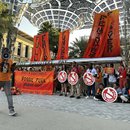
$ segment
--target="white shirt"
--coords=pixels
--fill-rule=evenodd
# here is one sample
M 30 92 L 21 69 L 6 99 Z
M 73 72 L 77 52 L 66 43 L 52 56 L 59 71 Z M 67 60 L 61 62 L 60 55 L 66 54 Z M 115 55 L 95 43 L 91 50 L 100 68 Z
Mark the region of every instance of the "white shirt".
M 95 68 L 91 68 L 93 69 L 87 69 L 87 72 L 91 73 L 93 76 L 97 75 L 97 72 Z

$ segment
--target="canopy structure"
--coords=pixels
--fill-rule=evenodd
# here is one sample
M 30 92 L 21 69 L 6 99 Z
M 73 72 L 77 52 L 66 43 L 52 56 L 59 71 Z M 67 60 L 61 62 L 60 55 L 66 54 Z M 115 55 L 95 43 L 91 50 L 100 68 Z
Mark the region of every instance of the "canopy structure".
M 91 28 L 93 23 L 93 16 L 95 12 L 98 13 L 116 9 L 119 9 L 120 11 L 120 26 L 122 34 L 123 36 L 124 20 L 124 15 L 125 11 L 124 9 L 126 8 L 127 17 L 126 21 L 127 27 L 127 29 L 130 29 L 129 20 L 130 20 L 129 13 L 130 1 L 128 0 L 126 0 L 123 4 L 123 0 L 47 0 L 43 1 L 39 0 L 34 0 L 33 3 L 29 7 L 25 14 L 25 16 L 29 19 L 31 23 L 38 27 L 40 27 L 42 23 L 48 21 L 52 23 L 54 27 L 59 28 L 63 31 L 64 30 L 68 29 L 72 30 L 86 28 Z M 40 1 L 38 2 L 36 4 L 36 1 Z
M 129 36 L 130 28 L 130 1 L 128 0 L 2 0 L 3 2 L 14 3 L 19 8 L 15 8 L 17 12 L 19 10 L 20 6 L 20 5 L 28 3 L 28 7 L 25 12 L 24 15 L 31 23 L 40 28 L 40 27 L 44 21 L 45 22 L 48 21 L 52 23 L 54 27 L 59 28 L 63 31 L 64 30 L 68 29 L 72 30 L 85 28 L 91 28 L 93 24 L 93 17 L 95 13 L 98 13 L 116 9 L 119 9 L 120 11 L 120 27 L 122 37 L 124 34 L 124 23 L 126 26 L 126 35 Z M 125 20 L 124 18 L 125 15 Z

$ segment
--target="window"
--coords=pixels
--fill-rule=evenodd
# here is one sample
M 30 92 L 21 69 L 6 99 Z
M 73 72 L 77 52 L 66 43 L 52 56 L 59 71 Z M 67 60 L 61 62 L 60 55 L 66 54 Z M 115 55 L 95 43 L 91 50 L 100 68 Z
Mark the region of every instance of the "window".
M 20 56 L 21 54 L 21 43 L 18 43 L 18 48 L 17 55 Z
M 25 57 L 28 58 L 28 54 L 29 46 L 26 46 L 25 49 Z

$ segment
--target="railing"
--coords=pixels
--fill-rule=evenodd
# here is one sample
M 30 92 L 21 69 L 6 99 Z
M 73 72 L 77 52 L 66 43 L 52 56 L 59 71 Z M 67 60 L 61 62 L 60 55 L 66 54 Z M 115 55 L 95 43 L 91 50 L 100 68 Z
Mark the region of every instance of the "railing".
M 121 63 L 119 62 L 123 61 L 122 57 L 107 57 L 103 58 L 87 58 L 73 59 L 59 60 L 42 61 L 37 61 L 33 62 L 29 61 L 31 62 L 21 62 L 16 64 L 17 67 L 32 66 L 36 66 L 51 65 L 56 65 L 67 64 L 71 64 L 73 62 L 77 62 L 79 64 L 87 64 L 91 63 L 96 64 L 101 64 L 116 63 Z

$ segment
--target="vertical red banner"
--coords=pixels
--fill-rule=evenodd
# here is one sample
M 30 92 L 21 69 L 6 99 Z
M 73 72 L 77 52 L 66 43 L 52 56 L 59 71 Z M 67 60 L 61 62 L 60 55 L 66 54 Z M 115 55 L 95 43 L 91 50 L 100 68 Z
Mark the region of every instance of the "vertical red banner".
M 40 35 L 41 41 L 40 39 L 42 51 L 42 61 L 51 60 L 50 50 L 49 45 L 49 33 L 48 32 Z
M 37 35 L 35 36 L 34 37 L 34 44 L 33 48 L 32 53 L 31 61 L 40 61 L 41 59 L 42 49 L 41 48 L 40 41 L 40 37 L 41 36 Z
M 119 28 L 119 10 L 115 10 L 113 11 L 109 11 L 108 14 L 109 19 L 111 19 L 111 24 L 109 28 L 109 30 L 106 34 L 106 39 L 105 37 L 104 42 L 106 45 L 103 55 L 103 57 L 107 57 L 120 56 L 120 43 Z
M 46 33 L 45 33 L 38 35 L 34 36 L 34 48 L 33 46 L 31 61 L 40 61 L 51 60 L 50 52 L 49 47 L 49 36 L 48 32 Z
M 85 52 L 83 56 L 85 58 L 95 58 L 102 57 L 105 47 L 104 39 L 106 35 L 106 31 L 108 27 L 109 26 L 107 13 L 103 13 L 105 12 L 98 14 L 96 13 L 95 15 L 94 22 L 90 37 L 88 43 L 88 45 Z
M 68 51 L 69 37 L 69 30 L 67 30 L 63 32 L 60 32 L 59 38 L 59 42 L 58 51 L 56 59 L 58 60 L 63 59 L 68 59 Z

